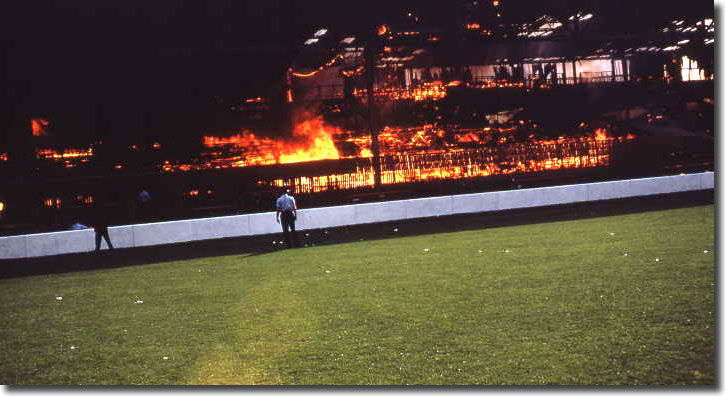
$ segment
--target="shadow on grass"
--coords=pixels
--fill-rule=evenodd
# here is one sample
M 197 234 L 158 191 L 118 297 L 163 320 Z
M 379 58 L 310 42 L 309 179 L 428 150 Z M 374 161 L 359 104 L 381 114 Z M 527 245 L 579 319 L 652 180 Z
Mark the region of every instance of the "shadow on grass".
M 687 207 L 713 204 L 715 199 L 714 190 L 701 191 L 655 196 L 573 204 L 548 207 L 449 216 L 303 231 L 298 231 L 301 243 L 307 247 L 336 244 L 365 240 L 370 240 L 449 232 L 581 219 Z M 261 236 L 244 237 L 147 247 L 107 250 L 97 253 L 93 252 L 24 259 L 0 260 L 0 278 L 8 278 L 47 274 L 61 273 L 140 265 L 180 260 L 241 254 L 257 255 L 280 251 L 282 236 L 281 233 Z

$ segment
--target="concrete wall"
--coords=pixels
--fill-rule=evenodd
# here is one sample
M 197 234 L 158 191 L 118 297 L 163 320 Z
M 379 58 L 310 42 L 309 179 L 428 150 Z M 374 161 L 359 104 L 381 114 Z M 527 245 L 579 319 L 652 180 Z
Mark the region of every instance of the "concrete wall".
M 713 189 L 715 179 L 713 171 L 695 174 L 670 176 L 504 191 L 360 204 L 298 210 L 297 230 L 328 228 L 350 225 L 429 217 L 554 205 L 680 192 Z M 272 212 L 255 214 L 109 227 L 109 234 L 114 247 L 125 248 L 186 242 L 199 240 L 269 234 L 282 232 Z M 7 259 L 33 257 L 92 251 L 95 247 L 95 238 L 92 230 L 80 230 L 4 237 L 0 237 L 0 259 Z

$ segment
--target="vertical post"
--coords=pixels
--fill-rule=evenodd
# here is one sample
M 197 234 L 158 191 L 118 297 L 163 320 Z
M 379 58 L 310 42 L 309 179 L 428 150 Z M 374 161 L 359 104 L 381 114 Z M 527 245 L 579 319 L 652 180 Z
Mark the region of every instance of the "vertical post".
M 610 59 L 611 61 L 611 66 L 612 74 L 611 81 L 614 82 L 616 81 L 616 76 L 615 59 L 613 55 Z
M 516 82 L 522 82 L 524 85 L 525 88 L 525 76 L 524 65 L 523 60 L 519 60 L 519 65 L 518 63 L 519 69 L 519 74 L 517 77 L 521 80 Z
M 288 103 L 293 103 L 292 84 L 292 69 L 288 68 L 286 75 L 286 98 Z
M 378 131 L 374 121 L 374 94 L 373 90 L 374 86 L 375 58 L 376 47 L 375 49 L 376 36 L 374 32 L 371 32 L 368 42 L 365 48 L 365 56 L 367 83 L 368 117 L 369 128 L 371 137 L 371 146 L 374 177 L 374 188 L 378 191 L 381 187 L 381 172 L 380 151 L 378 137 Z
M 579 23 L 580 19 L 580 15 L 577 11 L 577 13 L 574 17 L 573 22 L 573 27 L 572 34 L 574 41 L 574 47 L 577 52 L 580 48 L 581 40 L 580 42 L 581 36 L 580 26 Z M 573 73 L 574 85 L 576 85 L 579 80 L 577 73 L 576 66 L 576 55 L 572 56 Z

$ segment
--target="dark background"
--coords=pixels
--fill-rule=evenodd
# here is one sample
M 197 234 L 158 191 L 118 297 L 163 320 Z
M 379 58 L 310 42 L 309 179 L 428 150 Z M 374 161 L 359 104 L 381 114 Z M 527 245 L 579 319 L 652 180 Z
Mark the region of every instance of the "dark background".
M 5 1 L 0 8 L 0 45 L 5 68 L 0 84 L 0 153 L 18 134 L 29 133 L 29 118 L 42 117 L 51 121 L 53 134 L 66 144 L 87 144 L 97 139 L 139 143 L 199 136 L 212 131 L 210 116 L 216 106 L 257 95 L 267 95 L 274 86 L 281 84 L 285 71 L 306 38 L 320 27 L 356 34 L 377 24 L 393 21 L 412 10 L 427 23 L 440 26 L 456 24 L 466 10 L 465 1 L 457 0 L 435 2 L 369 0 L 354 2 L 343 1 L 227 0 L 190 1 L 186 0 L 79 0 L 45 1 Z M 545 1 L 501 0 L 505 18 L 510 21 L 530 19 L 545 12 L 555 15 L 577 9 L 592 9 L 614 31 L 635 33 L 655 27 L 668 18 L 712 13 L 713 3 L 708 1 L 596 0 L 571 0 Z

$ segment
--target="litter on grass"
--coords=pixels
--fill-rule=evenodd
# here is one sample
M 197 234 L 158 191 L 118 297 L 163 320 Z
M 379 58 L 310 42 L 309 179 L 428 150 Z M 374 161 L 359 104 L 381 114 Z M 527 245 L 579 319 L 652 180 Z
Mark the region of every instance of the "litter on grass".
M 138 299 L 138 300 L 135 301 L 136 304 L 143 304 L 143 300 Z
M 61 296 L 56 296 L 56 300 L 59 301 L 60 301 L 64 298 Z
M 429 248 L 425 248 L 424 251 L 424 252 L 428 252 L 430 249 Z
M 503 252 L 507 253 L 510 253 L 510 250 L 507 249 Z

